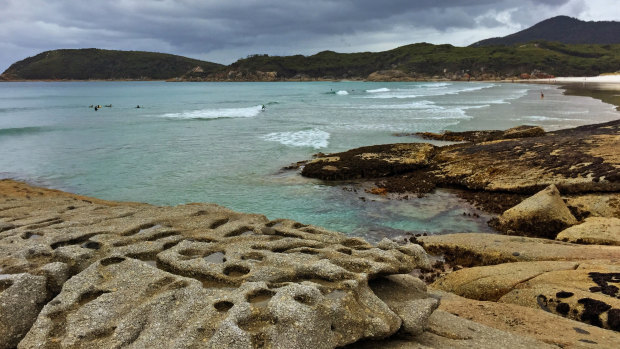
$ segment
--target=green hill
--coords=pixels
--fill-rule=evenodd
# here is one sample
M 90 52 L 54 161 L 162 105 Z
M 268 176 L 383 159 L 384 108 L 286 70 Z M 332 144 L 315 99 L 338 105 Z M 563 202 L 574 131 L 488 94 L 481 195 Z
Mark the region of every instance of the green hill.
M 538 71 L 558 76 L 597 75 L 606 72 L 616 72 L 620 67 L 620 45 L 571 45 L 547 42 L 534 42 L 524 45 L 477 47 L 456 47 L 449 45 L 434 45 L 425 43 L 413 44 L 382 52 L 342 53 L 326 51 L 310 56 L 279 56 L 255 55 L 238 61 L 227 67 L 220 75 L 246 71 L 248 75 L 257 71 L 274 71 L 281 78 L 312 77 L 339 78 L 367 78 L 371 73 L 381 71 L 399 71 L 405 76 L 414 78 L 437 77 L 453 79 L 465 76 L 478 77 L 483 76 L 508 77 Z
M 511 45 L 521 43 L 525 43 L 537 40 L 541 40 L 559 42 L 570 44 L 620 44 L 620 22 L 614 21 L 602 21 L 598 22 L 592 21 L 586 22 L 578 19 L 565 16 L 557 16 L 538 23 L 531 27 L 508 36 L 488 39 L 477 42 L 471 45 L 474 47 L 498 45 Z
M 207 73 L 213 72 L 225 66 L 219 64 L 197 60 L 175 55 L 151 52 L 106 50 L 90 48 L 91 49 L 63 49 L 44 52 L 12 64 L 3 74 L 4 78 L 30 80 L 47 80 L 64 79 L 77 80 L 100 79 L 166 79 L 183 75 L 192 68 L 199 66 Z
M 13 64 L 0 78 L 7 80 L 35 80 L 58 79 L 77 80 L 100 79 L 172 79 L 183 81 L 269 81 L 289 79 L 307 80 L 330 79 L 408 80 L 434 78 L 457 80 L 509 78 L 526 74 L 544 77 L 549 75 L 562 76 L 589 76 L 618 71 L 620 67 L 620 44 L 565 44 L 554 42 L 536 41 L 531 43 L 508 46 L 459 47 L 424 43 L 412 44 L 381 52 L 341 53 L 325 51 L 309 56 L 298 55 L 286 56 L 251 55 L 228 66 L 167 54 L 133 51 L 115 51 L 92 49 L 48 51 Z

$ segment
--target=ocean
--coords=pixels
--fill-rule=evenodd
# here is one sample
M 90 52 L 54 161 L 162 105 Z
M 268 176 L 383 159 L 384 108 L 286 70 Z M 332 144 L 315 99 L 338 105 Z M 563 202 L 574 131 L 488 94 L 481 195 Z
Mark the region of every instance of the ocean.
M 392 200 L 366 193 L 362 185 L 347 183 L 327 183 L 302 177 L 295 171 L 283 171 L 283 167 L 321 152 L 329 153 L 372 144 L 424 141 L 415 137 L 397 135 L 423 131 L 440 132 L 444 130 L 504 129 L 523 124 L 536 125 L 551 130 L 617 119 L 620 115 L 613 106 L 589 97 L 565 96 L 556 86 L 501 83 L 429 82 L 411 83 L 343 82 L 214 83 L 114 82 L 32 82 L 0 83 L 0 178 L 13 178 L 44 186 L 109 200 L 136 201 L 160 205 L 174 205 L 193 202 L 213 202 L 238 211 L 264 214 L 270 219 L 287 218 L 366 238 L 373 241 L 409 232 L 433 234 L 470 231 L 487 232 L 487 216 L 457 197 L 453 191 L 444 189 L 422 198 L 413 197 L 406 200 Z M 480 217 L 462 215 L 476 212 Z M 103 106 L 96 111 L 91 106 Z

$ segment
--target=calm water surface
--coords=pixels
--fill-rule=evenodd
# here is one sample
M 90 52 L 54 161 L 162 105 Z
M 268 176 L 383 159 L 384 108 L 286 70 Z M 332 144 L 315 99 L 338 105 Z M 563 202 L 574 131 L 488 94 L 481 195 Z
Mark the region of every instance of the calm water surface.
M 395 137 L 395 133 L 444 130 L 503 129 L 522 124 L 539 125 L 549 130 L 617 119 L 620 115 L 612 106 L 588 97 L 565 96 L 554 86 L 482 83 L 380 83 L 356 82 L 278 83 L 175 83 L 153 82 L 75 82 L 53 83 L 0 83 L 0 177 L 20 179 L 51 187 L 110 200 L 138 201 L 161 205 L 173 205 L 191 202 L 214 202 L 239 211 L 266 214 L 270 219 L 287 218 L 373 239 L 413 230 L 440 233 L 463 231 L 487 231 L 484 217 L 477 219 L 462 216 L 464 209 L 471 209 L 449 191 L 439 191 L 422 199 L 387 201 L 383 198 L 301 177 L 294 172 L 281 172 L 282 167 L 320 152 L 335 152 L 370 144 L 421 141 L 414 138 Z M 96 111 L 89 105 L 113 105 Z M 541 89 L 546 97 L 541 100 Z

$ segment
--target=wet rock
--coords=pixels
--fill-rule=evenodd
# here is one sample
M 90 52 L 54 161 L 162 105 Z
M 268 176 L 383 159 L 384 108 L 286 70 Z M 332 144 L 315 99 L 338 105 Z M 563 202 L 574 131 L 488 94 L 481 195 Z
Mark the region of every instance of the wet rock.
M 425 143 L 402 143 L 398 144 L 379 145 L 358 148 L 342 153 L 332 154 L 309 161 L 302 170 L 303 176 L 328 180 L 339 180 L 365 178 L 375 178 L 389 176 L 410 171 L 427 166 L 435 151 L 435 147 Z
M 587 244 L 610 245 L 620 246 L 620 218 L 589 217 L 582 223 L 568 228 L 562 231 L 557 235 L 556 240 Z
M 504 232 L 514 231 L 511 235 L 520 235 L 535 236 L 549 238 L 555 238 L 558 232 L 577 223 L 576 219 L 572 214 L 560 196 L 559 192 L 555 186 L 551 185 L 500 215 L 497 222 L 494 227 Z
M 46 281 L 44 277 L 27 274 L 0 274 L 0 348 L 15 348 L 19 342 L 26 334 L 36 319 L 47 298 Z
M 451 131 L 445 131 L 440 134 L 427 132 L 415 133 L 422 138 L 436 140 L 456 142 L 463 142 L 461 141 L 476 143 L 508 139 L 543 136 L 545 133 L 544 129 L 538 126 L 532 126 L 522 125 L 504 131 L 494 130 L 468 131 L 457 132 Z
M 522 125 L 508 129 L 503 132 L 503 138 L 506 139 L 533 137 L 544 136 L 546 132 L 541 127 L 537 126 Z

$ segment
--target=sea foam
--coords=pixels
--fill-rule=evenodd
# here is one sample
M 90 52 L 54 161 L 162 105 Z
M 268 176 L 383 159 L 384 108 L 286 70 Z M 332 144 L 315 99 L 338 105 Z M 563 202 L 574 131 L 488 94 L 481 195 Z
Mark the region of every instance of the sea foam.
M 317 129 L 312 129 L 310 130 L 306 130 L 294 132 L 278 132 L 267 134 L 262 137 L 264 140 L 278 142 L 284 145 L 296 147 L 311 147 L 315 149 L 318 149 L 327 147 L 329 143 L 330 133 Z
M 349 93 L 347 91 L 343 90 L 340 90 L 336 92 L 336 95 L 348 95 Z
M 178 113 L 169 113 L 161 115 L 161 117 L 177 119 L 207 119 L 230 118 L 248 118 L 257 116 L 262 110 L 262 105 L 242 108 L 226 108 L 204 109 L 189 111 L 185 111 Z
M 376 89 L 371 89 L 365 91 L 368 93 L 375 93 L 388 92 L 391 90 L 388 88 L 380 88 Z

